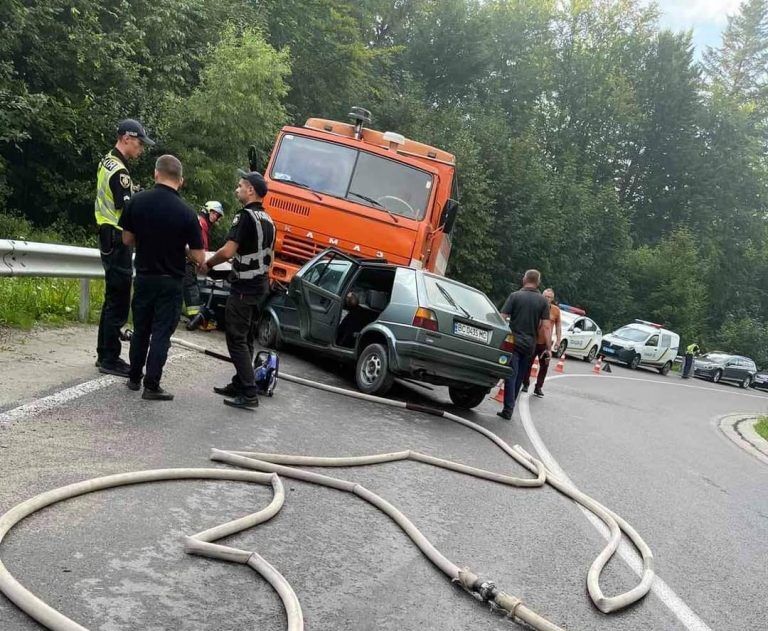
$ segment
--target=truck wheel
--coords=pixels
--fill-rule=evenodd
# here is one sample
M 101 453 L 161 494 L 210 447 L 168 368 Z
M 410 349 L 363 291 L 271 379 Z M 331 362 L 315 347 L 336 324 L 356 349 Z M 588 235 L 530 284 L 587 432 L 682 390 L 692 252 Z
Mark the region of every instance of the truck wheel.
M 471 409 L 481 404 L 489 394 L 490 390 L 481 386 L 472 386 L 463 388 L 455 386 L 449 386 L 449 395 L 451 400 L 455 406 L 464 409 Z
M 273 319 L 268 314 L 264 314 L 260 320 L 257 329 L 257 339 L 260 347 L 278 350 L 280 345 L 277 326 Z
M 635 370 L 639 367 L 641 356 L 636 354 L 629 363 L 628 365 L 630 369 Z
M 672 365 L 671 361 L 669 361 L 665 363 L 663 367 L 659 369 L 659 373 L 662 375 L 666 376 L 670 371 Z
M 374 343 L 367 346 L 358 357 L 355 376 L 358 389 L 363 393 L 384 396 L 390 389 L 394 381 L 394 376 L 389 372 L 387 348 L 378 343 Z
M 597 355 L 598 349 L 598 348 L 595 344 L 590 350 L 588 354 L 585 359 L 588 362 L 593 363 Z

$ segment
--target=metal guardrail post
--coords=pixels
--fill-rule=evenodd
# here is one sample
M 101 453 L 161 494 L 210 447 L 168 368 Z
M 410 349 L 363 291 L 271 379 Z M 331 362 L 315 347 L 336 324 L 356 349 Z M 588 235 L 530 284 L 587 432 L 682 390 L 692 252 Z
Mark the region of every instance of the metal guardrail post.
M 90 309 L 90 279 L 84 278 L 80 280 L 80 294 L 78 320 L 81 322 L 87 322 Z

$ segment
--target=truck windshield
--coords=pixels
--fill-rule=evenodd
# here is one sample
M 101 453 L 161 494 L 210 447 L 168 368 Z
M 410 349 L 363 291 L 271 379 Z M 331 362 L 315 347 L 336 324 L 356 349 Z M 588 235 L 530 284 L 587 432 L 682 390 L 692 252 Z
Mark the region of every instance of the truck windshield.
M 424 218 L 432 186 L 432 176 L 424 171 L 362 151 L 329 142 L 288 134 L 282 138 L 271 173 L 271 179 L 306 186 L 317 192 L 345 199 L 374 208 L 385 209 L 395 215 L 417 220 Z

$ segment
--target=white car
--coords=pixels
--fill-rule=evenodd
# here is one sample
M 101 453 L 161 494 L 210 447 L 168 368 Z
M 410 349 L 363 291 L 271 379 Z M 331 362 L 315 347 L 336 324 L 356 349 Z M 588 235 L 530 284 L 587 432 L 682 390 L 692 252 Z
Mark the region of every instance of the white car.
M 642 365 L 657 369 L 661 375 L 667 375 L 678 353 L 680 341 L 679 335 L 662 327 L 662 325 L 641 320 L 636 321 L 625 326 L 604 337 L 600 354 L 607 360 L 624 363 L 632 369 Z
M 600 350 L 602 341 L 602 332 L 599 326 L 590 318 L 585 316 L 583 311 L 566 305 L 560 305 L 561 311 L 561 324 L 562 340 L 556 351 L 558 357 L 564 355 L 583 359 L 590 362 L 594 360 Z M 556 333 L 553 329 L 553 338 Z

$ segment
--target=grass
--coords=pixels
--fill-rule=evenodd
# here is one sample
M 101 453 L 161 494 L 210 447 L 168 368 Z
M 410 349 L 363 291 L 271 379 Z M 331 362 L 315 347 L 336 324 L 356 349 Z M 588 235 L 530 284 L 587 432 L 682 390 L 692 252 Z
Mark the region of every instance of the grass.
M 78 321 L 80 289 L 80 281 L 76 279 L 4 277 L 0 279 L 0 325 L 28 329 L 37 324 L 61 324 Z M 103 298 L 104 284 L 103 280 L 92 280 L 90 284 L 90 307 L 87 322 L 97 322 Z
M 762 416 L 758 418 L 758 419 L 754 427 L 758 434 L 765 439 L 768 440 L 768 416 Z

